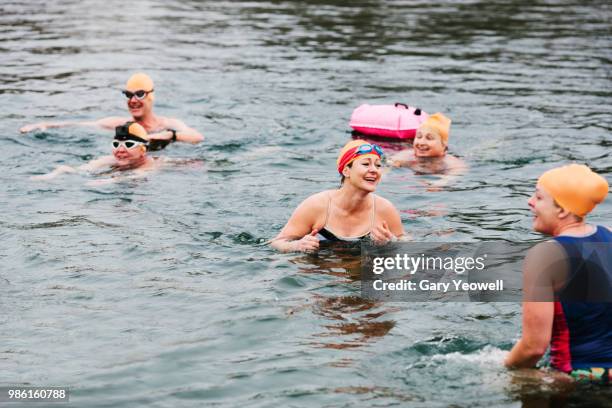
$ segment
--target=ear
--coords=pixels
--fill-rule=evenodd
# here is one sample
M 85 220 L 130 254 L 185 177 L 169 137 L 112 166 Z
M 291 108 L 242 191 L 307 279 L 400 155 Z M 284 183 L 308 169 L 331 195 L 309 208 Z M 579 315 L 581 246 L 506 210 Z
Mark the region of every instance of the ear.
M 562 220 L 566 219 L 568 217 L 574 215 L 571 212 L 566 210 L 561 207 L 557 207 L 558 211 L 557 217 Z
M 350 172 L 350 168 L 347 166 L 346 165 L 342 171 L 342 173 L 345 178 L 349 178 Z

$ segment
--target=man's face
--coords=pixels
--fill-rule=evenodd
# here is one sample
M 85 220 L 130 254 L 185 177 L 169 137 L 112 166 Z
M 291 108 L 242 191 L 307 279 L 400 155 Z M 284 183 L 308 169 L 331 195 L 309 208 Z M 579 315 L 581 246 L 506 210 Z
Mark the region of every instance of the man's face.
M 127 102 L 127 107 L 130 113 L 135 120 L 139 120 L 146 116 L 151 112 L 153 104 L 153 96 L 151 90 L 141 89 L 127 89 L 124 93 L 128 99 Z

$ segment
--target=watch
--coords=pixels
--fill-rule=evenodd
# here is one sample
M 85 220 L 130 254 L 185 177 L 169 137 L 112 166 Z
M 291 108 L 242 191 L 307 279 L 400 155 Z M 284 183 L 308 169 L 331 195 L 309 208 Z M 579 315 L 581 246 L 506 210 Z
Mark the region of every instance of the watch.
M 177 140 L 177 133 L 175 129 L 169 129 L 171 128 L 167 129 L 166 130 L 172 133 L 172 137 L 171 141 L 174 142 L 178 141 Z

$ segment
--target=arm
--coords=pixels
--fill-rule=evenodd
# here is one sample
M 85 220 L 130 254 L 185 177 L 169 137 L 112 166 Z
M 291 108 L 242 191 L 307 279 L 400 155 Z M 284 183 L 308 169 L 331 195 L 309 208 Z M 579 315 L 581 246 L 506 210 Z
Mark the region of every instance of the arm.
M 559 249 L 557 243 L 545 243 L 537 245 L 528 252 L 523 267 L 523 285 L 524 295 L 523 312 L 523 329 L 522 336 L 512 349 L 504 362 L 505 366 L 509 368 L 527 368 L 534 367 L 547 350 L 551 339 L 554 316 L 554 288 L 555 274 L 557 274 L 558 264 L 550 259 L 557 257 Z
M 76 169 L 70 166 L 65 165 L 61 165 L 49 173 L 30 177 L 30 180 L 41 181 L 43 181 L 50 180 L 62 174 L 71 173 L 73 173 L 77 171 Z
M 287 223 L 278 235 L 270 241 L 272 247 L 282 252 L 287 252 L 298 251 L 307 252 L 315 250 L 319 248 L 319 241 L 316 237 L 318 230 L 315 225 L 317 220 L 317 214 L 324 214 L 325 208 L 321 209 L 320 193 L 308 198 L 297 207 Z
M 44 180 L 50 180 L 60 175 L 70 173 L 75 173 L 79 171 L 92 171 L 103 167 L 107 167 L 113 164 L 115 160 L 113 156 L 105 156 L 98 159 L 94 159 L 87 163 L 76 168 L 70 166 L 64 165 L 59 166 L 51 172 L 46 174 L 35 176 L 30 177 L 31 180 L 43 181 Z
M 115 158 L 112 156 L 104 156 L 98 159 L 94 159 L 87 163 L 78 167 L 79 170 L 91 172 L 105 167 L 109 167 L 116 162 Z
M 551 339 L 552 328 L 554 313 L 554 302 L 525 302 L 523 305 L 523 331 L 521 339 L 514 346 L 507 357 L 504 363 L 507 368 L 529 368 L 534 367 L 546 351 Z
M 117 126 L 119 126 L 127 121 L 128 119 L 117 117 L 110 117 L 94 121 L 72 121 L 50 122 L 43 122 L 27 125 L 20 128 L 21 134 L 38 130 L 42 131 L 53 128 L 76 126 L 84 126 L 97 127 L 107 129 L 113 129 Z
M 170 119 L 165 122 L 165 127 L 176 130 L 176 140 L 182 142 L 196 144 L 203 141 L 204 139 L 203 135 L 196 130 L 188 126 L 183 122 L 177 119 Z M 160 132 L 148 135 L 151 139 L 162 140 L 170 140 L 173 135 L 171 131 L 165 130 Z

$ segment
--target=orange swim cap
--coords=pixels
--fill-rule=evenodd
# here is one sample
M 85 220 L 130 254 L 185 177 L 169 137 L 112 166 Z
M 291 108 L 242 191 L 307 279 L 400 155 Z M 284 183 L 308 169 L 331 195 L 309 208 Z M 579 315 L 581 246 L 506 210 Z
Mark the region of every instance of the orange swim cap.
M 370 153 L 362 154 L 356 154 L 356 150 L 363 145 L 370 145 L 375 146 L 368 142 L 360 139 L 356 139 L 348 142 L 341 150 L 337 158 L 336 165 L 339 173 L 342 174 L 343 169 L 357 158 L 365 157 L 382 158 L 373 148 Z M 381 152 L 380 148 L 376 146 Z
M 419 130 L 427 128 L 433 131 L 440 136 L 441 140 L 446 144 L 448 143 L 448 139 L 449 135 L 451 120 L 445 116 L 441 113 L 436 113 L 431 115 L 420 125 Z
M 593 171 L 585 165 L 573 164 L 552 169 L 546 172 L 539 178 L 538 183 L 547 193 L 551 195 L 562 208 L 578 216 L 583 217 L 587 215 L 595 206 L 603 201 L 607 195 L 609 190 L 609 184 L 605 179 Z
M 132 92 L 135 92 L 141 90 L 149 92 L 147 96 L 152 102 L 154 99 L 154 95 L 153 93 L 154 89 L 154 85 L 153 81 L 147 74 L 143 73 L 136 73 L 129 78 L 125 86 L 125 90 Z

